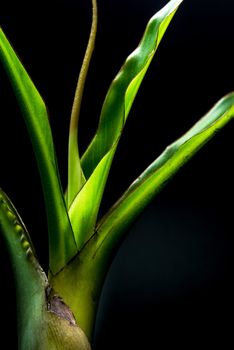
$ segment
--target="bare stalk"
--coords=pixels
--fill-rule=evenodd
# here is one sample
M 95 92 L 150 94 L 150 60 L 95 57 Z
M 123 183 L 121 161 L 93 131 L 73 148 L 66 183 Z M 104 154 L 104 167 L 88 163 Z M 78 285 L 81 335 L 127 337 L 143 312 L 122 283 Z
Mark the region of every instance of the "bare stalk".
M 85 180 L 81 167 L 80 163 L 80 159 L 78 147 L 78 126 L 80 113 L 83 94 L 87 75 L 90 63 L 94 49 L 97 29 L 98 14 L 97 7 L 97 0 L 92 0 L 92 22 L 90 34 L 86 50 L 81 68 L 79 75 L 76 89 L 73 103 L 70 122 L 69 137 L 68 164 L 68 207 L 73 200 L 75 196 L 83 185 Z

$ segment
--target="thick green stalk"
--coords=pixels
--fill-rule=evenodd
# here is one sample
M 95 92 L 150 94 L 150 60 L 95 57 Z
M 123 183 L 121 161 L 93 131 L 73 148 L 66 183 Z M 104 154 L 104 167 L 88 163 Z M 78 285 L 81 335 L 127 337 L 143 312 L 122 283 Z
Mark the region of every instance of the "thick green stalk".
M 28 233 L 17 212 L 7 196 L 0 189 L 0 231 L 3 233 L 12 263 L 15 276 L 16 284 L 18 311 L 18 336 L 19 334 L 18 347 L 19 350 L 91 350 L 89 343 L 84 333 L 77 324 L 73 315 L 68 307 L 49 285 L 47 278 L 36 258 L 34 249 Z
M 96 264 L 95 253 L 93 256 L 92 252 L 95 252 L 95 248 L 92 243 L 91 246 L 85 246 L 81 252 L 77 256 L 74 260 L 55 276 L 51 274 L 49 277 L 49 283 L 58 294 L 62 297 L 66 304 L 70 307 L 74 314 L 77 322 L 88 338 L 91 343 L 94 327 L 99 299 L 104 280 L 108 267 L 103 268 L 100 264 L 100 270 Z
M 49 282 L 52 287 L 63 299 L 66 304 L 70 307 L 76 318 L 77 322 L 88 338 L 90 342 L 92 342 L 97 310 L 102 287 L 113 256 L 113 249 L 109 249 L 109 255 L 107 251 L 103 254 L 99 255 L 99 242 L 98 235 L 94 234 L 90 240 L 84 246 L 74 259 L 63 269 L 55 275 L 51 273 L 49 276 Z
M 99 298 L 104 279 L 109 268 L 111 260 L 117 248 L 131 226 L 146 206 L 163 187 L 170 178 L 204 145 L 222 128 L 234 117 L 234 92 L 223 98 L 201 119 L 185 134 L 180 138 L 169 146 L 137 179 L 102 219 L 96 227 L 95 232 L 73 261 L 55 276 L 50 276 L 50 282 L 54 288 L 64 299 L 73 311 L 79 324 L 86 334 L 91 340 Z

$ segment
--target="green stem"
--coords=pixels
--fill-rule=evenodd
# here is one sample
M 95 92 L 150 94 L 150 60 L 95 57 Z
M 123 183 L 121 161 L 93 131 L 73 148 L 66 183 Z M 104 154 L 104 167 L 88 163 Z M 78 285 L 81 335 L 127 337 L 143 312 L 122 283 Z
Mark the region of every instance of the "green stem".
M 67 199 L 69 208 L 71 203 L 85 182 L 85 178 L 80 164 L 80 159 L 78 147 L 78 125 L 81 107 L 81 105 L 85 84 L 87 75 L 91 59 L 95 45 L 96 34 L 97 30 L 97 21 L 98 17 L 97 10 L 97 4 L 96 0 L 92 0 L 92 24 L 88 43 L 83 61 L 78 80 L 73 103 L 70 122 L 69 136 L 68 155 L 68 195 Z
M 85 334 L 77 324 L 75 319 L 69 307 L 65 304 L 60 296 L 52 290 L 45 274 L 38 262 L 29 234 L 15 208 L 4 192 L 0 188 L 0 230 L 5 240 L 13 267 L 15 278 L 18 309 L 18 350 L 62 350 L 66 349 L 75 350 L 92 350 Z

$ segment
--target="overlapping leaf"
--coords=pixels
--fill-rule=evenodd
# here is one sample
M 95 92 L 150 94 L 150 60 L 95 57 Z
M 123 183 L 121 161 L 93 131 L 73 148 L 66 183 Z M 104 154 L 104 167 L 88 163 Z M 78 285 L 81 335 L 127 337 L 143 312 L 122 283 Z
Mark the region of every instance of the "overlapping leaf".
M 40 172 L 44 193 L 48 218 L 49 234 L 50 262 L 50 267 L 53 272 L 60 270 L 76 252 L 76 246 L 66 208 L 60 182 L 57 166 L 53 142 L 46 107 L 41 97 L 24 68 L 7 39 L 1 28 L 0 30 L 0 59 L 4 66 L 9 77 L 21 108 L 28 131 L 30 136 Z
M 199 121 L 183 136 L 168 147 L 164 151 L 141 175 L 128 189 L 119 200 L 100 222 L 97 229 L 98 236 L 94 238 L 94 248 L 93 255 L 99 256 L 101 265 L 106 260 L 106 256 L 111 255 L 113 250 L 126 232 L 127 228 L 133 223 L 145 207 L 160 190 L 169 179 L 179 170 L 181 166 L 191 158 L 200 148 L 234 117 L 234 92 L 221 99 L 200 121 Z M 95 263 L 98 267 L 98 258 Z
M 84 173 L 87 182 L 74 200 L 69 210 L 69 213 L 78 248 L 91 236 L 96 220 L 98 211 L 104 188 L 116 147 L 133 102 L 142 81 L 159 44 L 171 20 L 182 0 L 172 0 L 150 20 L 147 26 L 143 37 L 138 47 L 128 58 L 117 76 L 114 80 L 108 92 L 102 108 L 98 129 L 96 134 L 90 145 L 81 160 Z
M 5 240 L 15 275 L 16 283 L 17 287 L 16 291 L 18 300 L 18 310 L 21 321 L 19 325 L 19 332 L 20 333 L 22 345 L 24 340 L 22 336 L 30 332 L 29 325 L 34 329 L 38 329 L 38 322 L 44 310 L 46 310 L 45 303 L 45 289 L 48 283 L 46 276 L 42 270 L 35 256 L 35 252 L 28 233 L 22 221 L 14 207 L 4 192 L 0 188 L 0 230 Z

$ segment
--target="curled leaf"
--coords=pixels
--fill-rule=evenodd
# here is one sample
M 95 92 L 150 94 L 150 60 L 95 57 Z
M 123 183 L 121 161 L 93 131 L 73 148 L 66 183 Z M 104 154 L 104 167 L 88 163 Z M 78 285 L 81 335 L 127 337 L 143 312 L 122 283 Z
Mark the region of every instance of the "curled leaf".
M 98 129 L 91 143 L 82 158 L 81 163 L 84 174 L 87 181 L 78 194 L 69 209 L 69 214 L 78 248 L 79 250 L 87 239 L 92 235 L 104 189 L 116 148 L 131 107 L 141 83 L 160 42 L 171 20 L 182 0 L 172 0 L 162 9 L 152 17 L 147 26 L 141 42 L 137 48 L 127 59 L 119 73 L 113 81 L 107 93 L 102 109 Z

